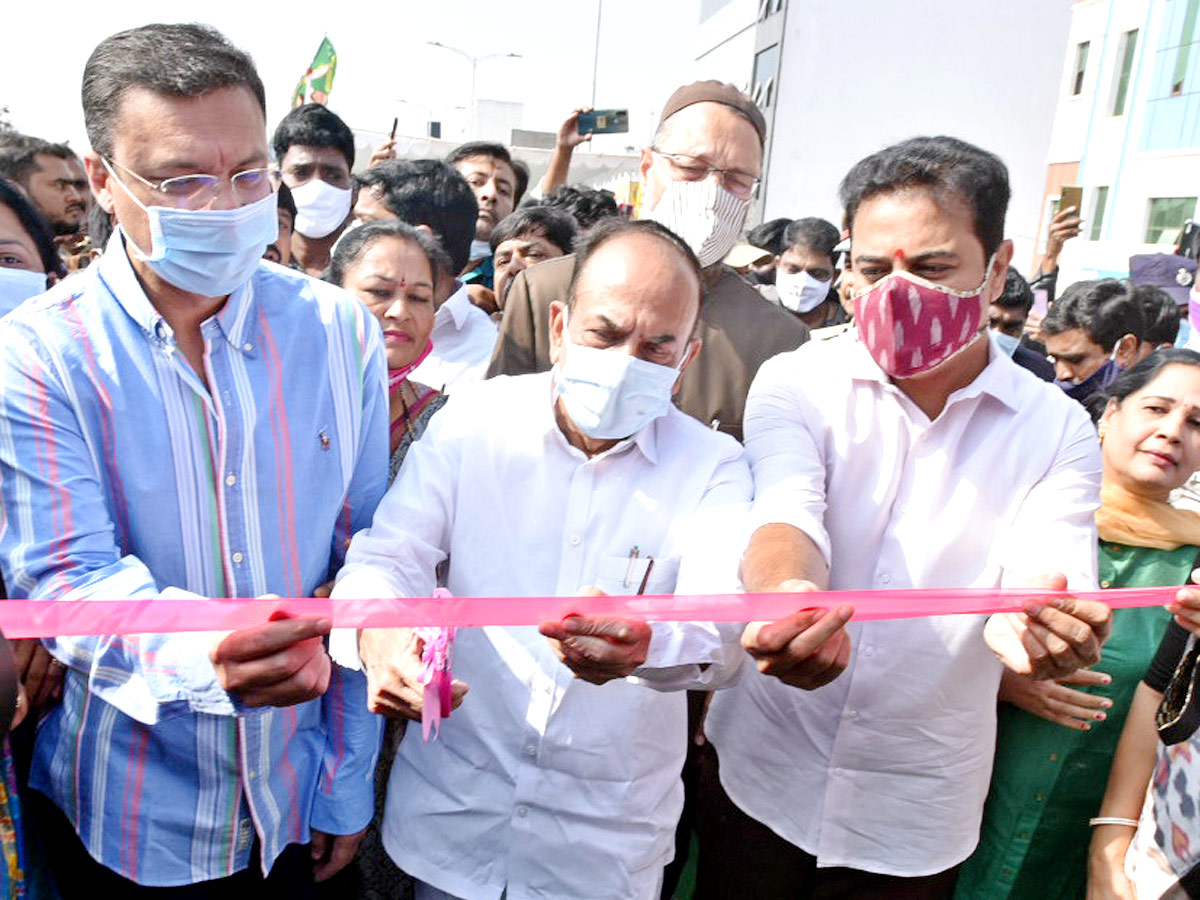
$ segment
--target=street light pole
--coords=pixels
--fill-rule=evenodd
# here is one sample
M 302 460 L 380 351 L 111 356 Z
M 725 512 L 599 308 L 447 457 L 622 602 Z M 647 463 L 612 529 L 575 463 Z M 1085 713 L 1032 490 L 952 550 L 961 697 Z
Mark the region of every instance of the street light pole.
M 438 41 L 426 41 L 427 44 L 455 53 L 467 60 L 471 66 L 471 92 L 470 96 L 471 138 L 474 138 L 477 127 L 477 107 L 476 103 L 477 69 L 478 64 L 485 60 L 496 58 L 522 58 L 522 54 L 514 53 L 493 53 L 475 56 L 459 48 L 448 45 Z
M 594 109 L 596 105 L 597 86 L 598 64 L 600 44 L 601 24 L 602 10 L 603 0 L 597 0 L 597 18 L 593 68 L 591 107 Z

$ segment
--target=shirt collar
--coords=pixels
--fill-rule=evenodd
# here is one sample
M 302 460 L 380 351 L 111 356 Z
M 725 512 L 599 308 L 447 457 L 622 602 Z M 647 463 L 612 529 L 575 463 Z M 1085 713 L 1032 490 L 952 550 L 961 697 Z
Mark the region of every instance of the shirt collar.
M 650 464 L 658 464 L 657 429 L 666 416 L 662 416 L 655 419 L 632 436 L 620 441 L 612 447 L 590 459 L 598 459 L 622 453 L 632 446 L 636 447 Z M 544 407 L 542 424 L 549 438 L 558 442 L 569 452 L 584 455 L 582 451 L 570 444 L 565 435 L 559 427 L 554 411 L 555 406 L 554 377 L 555 373 L 553 369 L 544 375 L 549 402 Z
M 110 238 L 100 259 L 96 265 L 99 279 L 118 304 L 148 337 L 165 342 L 174 340 L 173 330 L 146 295 L 130 261 L 123 230 L 119 225 Z M 227 342 L 235 349 L 247 355 L 254 355 L 257 332 L 256 318 L 252 313 L 254 306 L 254 276 L 235 290 L 213 318 Z
M 471 304 L 466 284 L 456 279 L 456 289 L 438 310 L 435 319 L 439 318 L 444 321 L 448 318 L 452 320 L 456 330 L 461 330 L 470 312 Z
M 988 331 L 988 362 L 982 372 L 969 384 L 952 393 L 947 400 L 946 407 L 956 401 L 984 394 L 990 395 L 1015 412 L 1019 409 L 1019 388 L 1016 380 L 1018 367 L 1010 360 Z M 871 356 L 864 343 L 855 334 L 850 351 L 850 374 L 853 379 L 873 381 L 885 384 L 891 384 L 890 380 Z

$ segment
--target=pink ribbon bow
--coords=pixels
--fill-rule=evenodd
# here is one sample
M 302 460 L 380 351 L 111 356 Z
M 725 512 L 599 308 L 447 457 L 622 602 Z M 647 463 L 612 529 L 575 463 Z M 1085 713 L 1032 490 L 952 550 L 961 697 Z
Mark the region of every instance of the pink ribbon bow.
M 456 629 L 452 627 L 419 627 L 414 630 L 424 644 L 422 652 L 422 667 L 418 680 L 424 687 L 422 715 L 422 730 L 424 741 L 428 742 L 432 730 L 435 740 L 440 734 L 440 721 L 450 716 L 452 707 L 452 650 Z M 435 597 L 444 598 L 453 596 L 447 591 L 439 587 L 434 593 Z

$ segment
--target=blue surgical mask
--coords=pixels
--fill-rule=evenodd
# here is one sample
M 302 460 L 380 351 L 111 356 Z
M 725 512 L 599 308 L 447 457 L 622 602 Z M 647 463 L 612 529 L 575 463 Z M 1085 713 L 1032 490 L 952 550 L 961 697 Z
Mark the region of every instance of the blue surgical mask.
M 7 314 L 26 300 L 46 291 L 47 275 L 43 273 L 14 268 L 0 267 L 0 315 Z
M 133 201 L 147 214 L 152 244 L 149 254 L 136 247 L 126 232 L 126 243 L 132 253 L 147 264 L 158 276 L 179 289 L 205 297 L 226 296 L 248 281 L 260 263 L 265 247 L 278 238 L 277 195 L 273 192 L 258 201 L 232 209 L 191 210 L 143 205 L 110 168 L 109 173 L 122 187 Z
M 1114 359 L 1110 358 L 1096 372 L 1079 382 L 1075 382 L 1067 380 L 1056 380 L 1055 384 L 1063 390 L 1071 398 L 1081 403 L 1086 403 L 1089 399 L 1107 389 L 1121 372 Z
M 586 436 L 599 440 L 622 439 L 635 434 L 654 420 L 666 414 L 671 406 L 672 389 L 680 373 L 678 368 L 651 363 L 615 349 L 607 350 L 572 343 L 567 328 L 567 316 L 564 310 L 563 331 L 565 357 L 556 368 L 555 394 L 562 399 L 566 413 Z
M 994 339 L 1002 351 L 1011 358 L 1014 356 L 1016 350 L 1020 343 L 1020 338 L 1008 334 L 1004 332 L 993 329 L 991 333 Z

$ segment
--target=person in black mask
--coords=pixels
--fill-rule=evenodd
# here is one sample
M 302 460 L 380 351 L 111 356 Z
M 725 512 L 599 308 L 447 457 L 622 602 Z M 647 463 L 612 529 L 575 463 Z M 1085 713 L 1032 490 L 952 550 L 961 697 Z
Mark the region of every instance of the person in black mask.
M 1041 324 L 1041 336 L 1055 368 L 1056 384 L 1070 396 L 1087 406 L 1088 400 L 1106 389 L 1121 371 L 1128 369 L 1138 360 L 1141 342 L 1145 339 L 1146 323 L 1143 308 L 1134 296 L 1132 287 L 1126 282 L 1110 279 L 1095 281 L 1081 281 L 1070 286 L 1054 304 Z
M 762 285 L 774 284 L 776 275 L 776 260 L 788 247 L 783 235 L 793 220 L 786 218 L 777 218 L 763 223 L 747 232 L 746 240 L 750 245 L 769 252 L 773 255 L 769 262 L 751 264 L 747 273 L 751 283 Z

